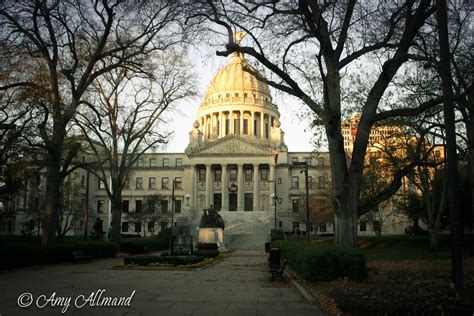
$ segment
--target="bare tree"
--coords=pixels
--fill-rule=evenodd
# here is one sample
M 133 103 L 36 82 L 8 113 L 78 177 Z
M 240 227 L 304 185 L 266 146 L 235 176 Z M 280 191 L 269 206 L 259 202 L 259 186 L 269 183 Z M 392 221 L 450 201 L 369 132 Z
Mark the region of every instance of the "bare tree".
M 197 15 L 208 19 L 223 29 L 228 41 L 225 51 L 218 51 L 218 55 L 226 56 L 234 52 L 249 54 L 274 75 L 272 79 L 258 78 L 273 87 L 298 98 L 310 108 L 324 127 L 329 147 L 334 191 L 333 203 L 336 220 L 336 244 L 356 248 L 358 204 L 366 151 L 372 126 L 377 122 L 393 117 L 414 116 L 431 107 L 442 102 L 441 98 L 419 100 L 408 107 L 381 107 L 381 103 L 392 81 L 404 64 L 409 61 L 410 49 L 424 31 L 423 27 L 428 19 L 432 18 L 435 9 L 429 0 L 382 3 L 375 2 L 337 1 L 301 1 L 296 2 L 274 1 L 207 1 Z M 360 65 L 361 58 L 367 64 L 363 65 L 378 75 L 367 90 L 361 96 L 361 116 L 351 160 L 347 163 L 341 131 L 341 122 L 344 108 L 349 104 L 344 93 L 344 75 Z M 233 36 L 235 30 L 245 31 L 250 39 L 249 46 L 239 46 Z
M 61 163 L 73 155 L 63 154 L 63 147 L 67 128 L 81 103 L 84 94 L 94 80 L 114 69 L 122 67 L 139 72 L 141 67 L 138 57 L 155 50 L 163 50 L 183 40 L 183 33 L 179 21 L 182 11 L 182 5 L 176 1 L 98 1 L 62 0 L 64 1 L 3 1 L 0 7 L 0 26 L 2 30 L 0 42 L 13 56 L 1 56 L 16 59 L 18 67 L 14 67 L 8 76 L 3 76 L 0 91 L 21 87 L 30 92 L 31 98 L 42 108 L 43 118 L 39 128 L 40 134 L 48 153 L 45 211 L 46 218 L 43 230 L 42 246 L 46 246 L 55 237 L 55 226 L 57 217 L 61 179 Z M 26 60 L 30 61 L 27 66 L 21 64 Z
M 77 114 L 77 122 L 87 140 L 96 160 L 101 162 L 100 168 L 92 170 L 103 182 L 107 193 L 111 201 L 112 219 L 112 240 L 120 243 L 120 227 L 122 212 L 122 192 L 131 169 L 145 152 L 156 151 L 159 145 L 167 142 L 168 135 L 163 135 L 159 130 L 160 123 L 163 123 L 162 113 L 169 107 L 187 98 L 195 95 L 193 76 L 188 72 L 189 66 L 184 61 L 182 55 L 171 52 L 162 52 L 154 57 L 144 67 L 141 74 L 135 74 L 127 69 L 121 68 L 111 71 L 95 81 L 90 94 L 90 100 L 83 102 L 88 106 Z

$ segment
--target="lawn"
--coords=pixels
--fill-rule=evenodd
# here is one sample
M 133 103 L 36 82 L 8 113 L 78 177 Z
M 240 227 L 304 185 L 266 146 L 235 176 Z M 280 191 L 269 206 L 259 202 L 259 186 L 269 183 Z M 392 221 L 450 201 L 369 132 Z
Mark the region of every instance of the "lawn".
M 369 313 L 376 314 L 465 314 L 472 315 L 474 308 L 474 257 L 465 255 L 465 288 L 461 291 L 455 291 L 450 288 L 451 279 L 450 242 L 448 236 L 443 236 L 440 242 L 440 249 L 436 251 L 429 250 L 429 238 L 425 236 L 383 236 L 381 237 L 359 237 L 359 247 L 366 256 L 369 275 L 367 280 L 362 282 L 353 281 L 343 278 L 327 282 L 310 282 L 300 279 L 318 300 L 322 309 L 330 315 L 335 315 L 343 313 L 364 315 Z M 324 245 L 332 242 L 332 238 L 314 238 L 311 243 Z M 473 241 L 472 237 L 465 240 L 465 253 L 470 254 L 470 246 Z M 303 238 L 300 242 L 306 242 Z

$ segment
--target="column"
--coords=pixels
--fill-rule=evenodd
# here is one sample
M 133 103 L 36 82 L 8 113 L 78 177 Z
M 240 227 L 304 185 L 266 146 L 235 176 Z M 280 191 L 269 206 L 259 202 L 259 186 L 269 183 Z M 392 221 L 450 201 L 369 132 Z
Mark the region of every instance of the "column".
M 197 185 L 196 176 L 196 167 L 195 165 L 191 165 L 191 190 L 190 194 L 191 196 L 190 200 L 191 209 L 195 211 L 197 211 L 198 207 Z
M 276 195 L 275 188 L 275 184 L 277 180 L 276 181 L 275 174 L 275 166 L 272 162 L 272 164 L 270 164 L 270 173 L 269 178 L 270 176 L 270 183 L 269 181 L 270 189 L 269 206 L 269 210 L 273 210 L 272 205 L 273 200 L 272 197 L 275 193 Z M 275 182 L 272 182 L 273 181 Z M 276 204 L 276 201 L 275 202 Z
M 244 118 L 243 119 L 244 114 L 243 116 L 244 112 L 242 111 L 240 111 L 240 127 L 239 134 L 242 135 L 243 135 L 243 124 Z
M 215 130 L 215 117 L 214 113 L 211 113 L 210 116 L 210 137 L 211 139 L 214 138 Z
M 220 126 L 219 137 L 223 137 L 226 135 L 224 134 L 225 130 L 224 127 L 225 121 L 223 112 L 221 111 L 219 114 Z
M 253 110 L 251 113 L 251 124 L 249 124 L 249 129 L 251 125 L 251 130 L 249 131 L 249 135 L 254 136 L 256 135 L 254 135 L 255 127 L 254 128 L 255 120 L 255 113 Z
M 211 168 L 211 164 L 206 164 L 206 208 L 209 208 L 212 203 L 211 200 L 212 187 Z
M 261 127 L 260 138 L 263 139 L 265 137 L 264 128 L 265 125 L 263 124 L 265 123 L 264 120 L 264 114 L 263 112 L 259 113 L 262 115 L 260 115 L 261 119 Z
M 244 211 L 244 194 L 243 189 L 244 191 L 243 171 L 243 165 L 244 164 L 240 163 L 238 165 L 238 184 L 237 207 L 237 211 L 240 212 Z
M 227 164 L 222 164 L 221 167 L 222 167 L 222 171 L 221 175 L 222 179 L 221 178 L 222 190 L 221 188 L 222 199 L 221 201 L 222 205 L 221 210 L 224 211 L 228 211 L 228 193 L 227 174 Z
M 254 164 L 253 167 L 254 167 L 253 172 L 253 180 L 254 184 L 253 191 L 253 211 L 258 211 L 259 209 L 259 189 L 260 181 L 259 170 L 259 166 L 258 164 Z
M 233 111 L 229 111 L 229 117 L 230 127 L 229 134 L 234 134 L 234 124 Z

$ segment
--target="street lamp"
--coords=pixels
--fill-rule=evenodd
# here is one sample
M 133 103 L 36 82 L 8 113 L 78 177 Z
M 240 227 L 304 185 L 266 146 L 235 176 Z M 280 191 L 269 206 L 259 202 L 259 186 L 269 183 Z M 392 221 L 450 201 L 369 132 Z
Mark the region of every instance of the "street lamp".
M 185 195 L 186 201 L 187 204 L 185 205 L 189 206 L 189 201 L 190 197 L 191 197 L 189 193 L 188 193 Z
M 271 198 L 273 199 L 274 203 L 274 230 L 278 229 L 277 228 L 277 207 L 278 197 L 276 193 L 277 193 L 276 189 L 277 185 L 276 187 L 277 182 L 276 179 L 272 179 L 274 180 L 266 180 L 269 182 L 273 182 L 274 184 L 274 193 L 271 194 Z
M 309 200 L 308 173 L 308 163 L 309 162 L 306 161 L 302 162 L 296 162 L 292 165 L 303 167 L 305 168 L 299 172 L 302 174 L 305 173 L 305 182 L 306 200 L 306 233 L 308 241 L 310 240 L 309 233 L 310 222 L 309 217 Z

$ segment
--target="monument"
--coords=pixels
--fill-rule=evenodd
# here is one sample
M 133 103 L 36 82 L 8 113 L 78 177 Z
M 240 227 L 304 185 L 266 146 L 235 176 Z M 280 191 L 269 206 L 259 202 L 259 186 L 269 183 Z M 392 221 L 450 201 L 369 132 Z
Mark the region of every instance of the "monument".
M 216 210 L 211 207 L 210 209 L 205 209 L 200 222 L 199 229 L 199 234 L 198 241 L 201 243 L 216 243 L 220 251 L 225 249 L 223 233 L 225 227 L 225 223 L 220 215 Z

